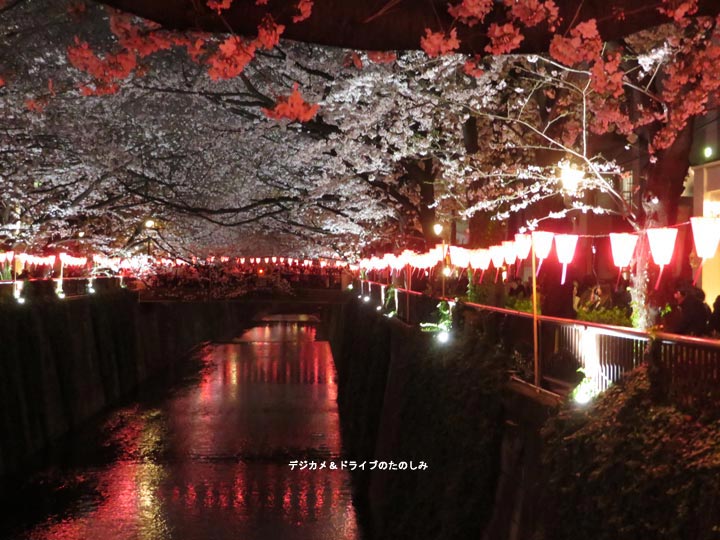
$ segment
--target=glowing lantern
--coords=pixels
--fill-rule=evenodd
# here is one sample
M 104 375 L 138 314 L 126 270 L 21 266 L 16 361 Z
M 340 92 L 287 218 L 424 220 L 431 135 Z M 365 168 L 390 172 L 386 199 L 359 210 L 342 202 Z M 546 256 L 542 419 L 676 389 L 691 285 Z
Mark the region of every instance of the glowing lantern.
M 517 258 L 520 260 L 525 260 L 529 255 L 531 248 L 532 240 L 529 234 L 516 233 L 514 239 L 515 237 L 515 247 Z
M 473 269 L 480 269 L 481 273 L 480 277 L 478 281 L 482 282 L 485 272 L 488 268 L 491 262 L 491 258 L 489 249 L 475 249 L 477 250 L 472 250 L 470 258 L 470 264 Z
M 327 266 L 327 262 L 325 261 L 320 261 L 320 266 L 321 268 L 325 268 Z
M 549 255 L 551 249 L 554 236 L 555 233 L 543 231 L 532 231 L 532 247 L 537 258 L 540 261 L 537 268 L 536 275 L 538 275 L 543 262 Z
M 401 254 L 399 257 L 404 267 L 408 265 L 412 266 L 412 264 L 415 259 L 416 254 L 411 250 L 410 250 L 405 249 Z
M 255 259 L 256 258 L 252 257 L 249 259 L 251 264 L 255 264 Z
M 240 264 L 245 264 L 245 260 L 247 260 L 243 257 L 242 256 L 239 260 Z
M 433 265 L 440 263 L 444 258 L 444 244 L 435 244 L 437 245 L 428 252 L 428 253 L 435 262 Z
M 677 228 L 655 228 L 653 229 L 648 229 L 647 232 L 651 252 L 654 260 L 660 267 L 660 272 L 655 287 L 656 291 L 658 289 L 664 268 L 671 261 L 677 236 Z
M 494 245 L 489 248 L 490 255 L 493 265 L 496 270 L 495 282 L 497 282 L 500 270 L 504 263 L 505 257 L 505 252 L 502 245 Z
M 555 238 L 556 249 L 558 260 L 563 266 L 561 281 L 561 285 L 565 283 L 567 266 L 573 259 L 578 239 L 578 235 L 562 234 L 557 234 Z
M 638 239 L 638 235 L 627 233 L 610 233 L 610 240 L 612 253 L 615 266 L 621 269 L 630 265 Z
M 272 263 L 276 263 L 277 261 L 277 257 L 275 256 L 274 255 L 271 259 Z
M 280 257 L 279 259 L 280 263 L 284 263 L 285 262 L 285 258 L 284 257 Z
M 693 283 L 696 283 L 703 265 L 707 259 L 711 259 L 714 257 L 720 242 L 720 218 L 714 217 L 690 217 L 696 254 L 703 260 L 697 270 Z
M 449 249 L 451 264 L 460 268 L 465 268 L 469 266 L 470 258 L 470 254 L 468 250 L 464 248 L 456 246 L 450 246 Z
M 476 249 L 471 252 L 470 263 L 473 268 L 476 269 L 486 270 L 489 266 L 491 261 L 490 251 L 487 249 Z
M 514 241 L 503 241 L 502 246 L 504 253 L 504 260 L 507 265 L 513 265 L 517 258 L 517 252 L 516 247 Z
M 266 264 L 269 263 L 270 259 L 269 257 L 265 257 L 264 260 L 264 261 Z

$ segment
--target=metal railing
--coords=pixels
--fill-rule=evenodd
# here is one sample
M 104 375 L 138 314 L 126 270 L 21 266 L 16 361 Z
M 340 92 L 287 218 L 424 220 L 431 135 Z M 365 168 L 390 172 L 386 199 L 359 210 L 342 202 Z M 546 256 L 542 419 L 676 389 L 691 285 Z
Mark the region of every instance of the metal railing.
M 539 374 L 540 386 L 558 393 L 567 393 L 583 379 L 582 369 L 597 391 L 603 391 L 650 357 L 654 366 L 653 381 L 670 401 L 690 407 L 698 407 L 709 401 L 720 401 L 720 339 L 691 337 L 661 332 L 654 333 L 623 327 L 538 315 Z M 515 352 L 521 364 L 515 367 L 517 376 L 529 382 L 534 381 L 533 350 L 533 314 L 467 302 L 463 302 L 457 307 L 456 319 L 462 327 L 477 328 L 492 335 L 506 350 Z M 410 325 L 433 320 L 433 313 L 440 299 L 395 287 L 397 316 Z M 368 295 L 371 303 L 380 304 L 389 285 L 365 281 L 360 283 L 361 295 Z

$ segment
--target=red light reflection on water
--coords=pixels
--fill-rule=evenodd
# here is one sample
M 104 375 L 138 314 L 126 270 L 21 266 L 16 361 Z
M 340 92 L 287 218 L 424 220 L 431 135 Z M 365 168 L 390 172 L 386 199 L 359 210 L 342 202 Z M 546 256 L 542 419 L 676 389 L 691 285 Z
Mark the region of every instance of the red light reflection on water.
M 315 327 L 285 324 L 250 330 L 241 343 L 211 347 L 205 351 L 203 373 L 198 384 L 171 396 L 158 411 L 125 410 L 120 426 L 110 426 L 112 443 L 121 450 L 119 459 L 106 468 L 96 472 L 98 498 L 77 516 L 36 527 L 28 536 L 31 540 L 142 539 L 163 540 L 178 537 L 172 531 L 183 531 L 182 537 L 194 540 L 208 537 L 208 526 L 213 530 L 213 538 L 241 538 L 271 519 L 279 537 L 305 539 L 320 537 L 359 539 L 346 470 L 290 470 L 289 461 L 327 455 L 327 461 L 340 461 L 341 446 L 333 361 L 328 343 L 315 341 Z M 248 341 L 261 336 L 260 342 Z

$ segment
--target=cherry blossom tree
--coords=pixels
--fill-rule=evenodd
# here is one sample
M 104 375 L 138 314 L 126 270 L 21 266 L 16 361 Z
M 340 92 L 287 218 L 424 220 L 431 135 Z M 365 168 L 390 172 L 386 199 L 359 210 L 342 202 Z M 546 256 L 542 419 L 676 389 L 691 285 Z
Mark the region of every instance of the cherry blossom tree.
M 430 225 L 437 218 L 490 210 L 504 216 L 524 210 L 528 203 L 558 196 L 557 163 L 561 158 L 573 159 L 588 172 L 587 190 L 598 189 L 610 195 L 611 209 L 637 221 L 643 217 L 614 194 L 620 166 L 597 151 L 611 139 L 645 157 L 648 190 L 671 204 L 684 175 L 682 159 L 691 117 L 704 111 L 717 82 L 706 66 L 714 59 L 714 19 L 695 17 L 715 10 L 711 2 L 662 2 L 620 12 L 595 13 L 584 5 L 576 12 L 565 2 L 463 2 L 441 10 L 440 19 L 422 18 L 412 47 L 423 46 L 426 54 L 408 51 L 395 53 L 355 52 L 279 41 L 281 36 L 300 37 L 340 5 L 331 1 L 319 7 L 307 2 L 277 5 L 275 11 L 236 0 L 182 11 L 196 18 L 184 20 L 172 5 L 122 4 L 163 24 L 165 28 L 80 4 L 57 4 L 53 26 L 46 29 L 48 52 L 26 50 L 1 66 L 3 105 L 28 144 L 7 151 L 5 217 L 8 227 L 20 220 L 35 237 L 41 228 L 51 238 L 71 238 L 93 209 L 99 219 L 115 219 L 110 237 L 132 243 L 142 236 L 141 219 L 150 214 L 163 217 L 168 245 L 201 245 L 186 234 L 191 230 L 203 239 L 253 236 L 293 238 L 346 251 L 376 239 L 394 246 L 416 236 L 430 238 Z M 21 38 L 32 33 L 42 3 L 14 2 L 6 12 L 4 47 L 16 49 Z M 33 153 L 43 129 L 63 142 L 65 154 Z M 396 22 L 398 5 L 390 2 L 366 16 L 366 25 Z M 76 195 L 60 188 L 59 175 L 76 162 Z M 667 29 L 629 38 L 628 32 L 664 21 L 673 21 Z M 202 233 L 202 226 L 234 228 L 229 235 Z M 20 154 L 47 161 L 47 176 L 30 158 L 14 159 Z M 37 177 L 61 202 L 36 191 Z M 653 173 L 675 166 L 672 183 Z M 651 209 L 659 219 L 672 220 L 672 209 Z M 387 36 L 373 48 L 391 50 L 396 42 Z M 31 70 L 40 75 L 30 83 L 17 75 Z M 487 52 L 496 56 L 446 54 L 455 51 Z M 201 34 L 196 31 L 239 30 L 236 34 Z M 445 16 L 452 24 L 447 32 L 436 26 Z M 550 51 L 532 56 L 510 55 L 520 51 Z M 44 222 L 62 223 L 63 231 L 54 231 Z M 572 208 L 588 211 L 580 196 Z M 683 91 L 696 97 L 690 105 L 682 99 Z

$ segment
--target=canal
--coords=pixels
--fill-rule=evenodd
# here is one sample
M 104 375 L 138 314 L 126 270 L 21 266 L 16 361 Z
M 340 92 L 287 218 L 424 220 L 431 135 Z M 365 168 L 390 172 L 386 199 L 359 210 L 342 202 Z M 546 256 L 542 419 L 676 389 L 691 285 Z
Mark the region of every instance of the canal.
M 0 526 L 0 538 L 41 540 L 111 540 L 336 539 L 361 540 L 362 534 L 353 500 L 350 473 L 341 467 L 342 451 L 335 371 L 329 343 L 318 338 L 316 325 L 301 316 L 267 320 L 231 342 L 207 345 L 196 354 L 197 369 L 181 383 L 156 388 L 73 436 L 48 455 L 37 472 L 2 490 L 4 513 Z

